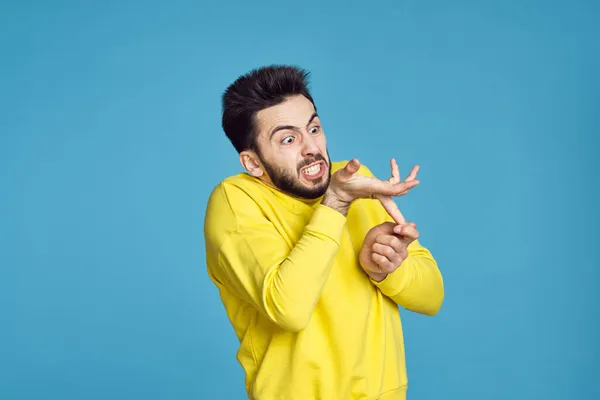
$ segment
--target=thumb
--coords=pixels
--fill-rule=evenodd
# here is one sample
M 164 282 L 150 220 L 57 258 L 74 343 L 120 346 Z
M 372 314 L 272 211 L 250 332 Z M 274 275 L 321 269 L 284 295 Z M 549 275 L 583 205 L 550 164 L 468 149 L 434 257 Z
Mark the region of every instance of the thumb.
M 393 228 L 395 234 L 399 235 L 402 243 L 408 245 L 419 238 L 419 233 L 416 229 L 416 224 L 412 223 L 406 223 Z
M 359 160 L 355 158 L 355 159 L 350 160 L 343 169 L 339 171 L 339 173 L 343 179 L 350 179 L 354 173 L 355 173 L 359 170 L 360 166 L 361 165 Z

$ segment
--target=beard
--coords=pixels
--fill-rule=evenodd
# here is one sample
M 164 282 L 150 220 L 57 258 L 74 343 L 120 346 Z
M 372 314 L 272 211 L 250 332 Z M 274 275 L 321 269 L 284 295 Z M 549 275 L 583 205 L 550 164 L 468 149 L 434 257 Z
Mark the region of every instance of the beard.
M 278 167 L 273 165 L 268 162 L 259 154 L 259 158 L 272 182 L 279 190 L 296 197 L 307 199 L 316 199 L 323 196 L 329 185 L 331 174 L 331 164 L 320 154 L 304 160 L 298 165 L 296 175 L 282 167 Z M 323 161 L 329 170 L 321 177 L 312 181 L 310 186 L 301 183 L 299 178 L 301 169 L 317 161 Z M 328 159 L 330 154 L 327 153 Z

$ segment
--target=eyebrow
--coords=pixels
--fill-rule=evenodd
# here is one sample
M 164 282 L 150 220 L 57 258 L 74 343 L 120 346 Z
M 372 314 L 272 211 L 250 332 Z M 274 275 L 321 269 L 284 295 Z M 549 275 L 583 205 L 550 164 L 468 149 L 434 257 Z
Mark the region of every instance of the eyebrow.
M 294 126 L 288 125 L 284 125 L 282 126 L 278 126 L 271 131 L 270 138 L 271 138 L 278 132 L 282 130 L 298 130 L 298 128 Z M 318 116 L 317 112 L 313 113 L 308 122 L 305 126 L 309 126 L 312 123 L 314 119 L 318 117 Z

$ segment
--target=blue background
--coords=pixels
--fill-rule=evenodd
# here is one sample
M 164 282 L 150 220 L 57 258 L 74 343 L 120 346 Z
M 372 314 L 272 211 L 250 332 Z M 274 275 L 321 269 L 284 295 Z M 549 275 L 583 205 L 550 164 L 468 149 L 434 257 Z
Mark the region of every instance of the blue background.
M 244 399 L 243 374 L 235 359 L 237 344 L 217 294 L 206 275 L 202 230 L 208 192 L 223 178 L 240 171 L 237 155 L 220 128 L 220 94 L 237 76 L 255 67 L 272 63 L 294 63 L 313 71 L 312 87 L 334 159 L 359 158 L 381 177 L 388 178 L 388 159 L 396 156 L 405 175 L 414 163 L 421 165 L 421 187 L 397 200 L 406 216 L 419 224 L 422 242 L 434 253 L 445 276 L 446 300 L 441 312 L 434 318 L 404 312 L 411 399 L 600 399 L 599 370 L 598 219 L 598 144 L 600 97 L 599 6 L 581 1 L 413 1 L 261 2 L 171 2 L 114 1 L 14 1 L 0 5 L 0 399 Z

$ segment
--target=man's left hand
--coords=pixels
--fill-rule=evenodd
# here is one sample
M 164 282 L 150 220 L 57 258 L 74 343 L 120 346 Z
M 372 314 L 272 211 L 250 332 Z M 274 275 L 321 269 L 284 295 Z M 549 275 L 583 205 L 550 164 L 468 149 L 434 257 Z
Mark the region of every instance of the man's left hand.
M 390 222 L 385 222 L 372 228 L 365 237 L 359 257 L 360 264 L 367 274 L 375 281 L 382 281 L 389 274 L 396 270 L 408 256 L 408 247 L 414 240 L 418 239 L 419 234 L 414 223 L 407 223 L 397 224 Z

